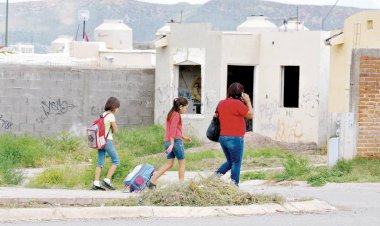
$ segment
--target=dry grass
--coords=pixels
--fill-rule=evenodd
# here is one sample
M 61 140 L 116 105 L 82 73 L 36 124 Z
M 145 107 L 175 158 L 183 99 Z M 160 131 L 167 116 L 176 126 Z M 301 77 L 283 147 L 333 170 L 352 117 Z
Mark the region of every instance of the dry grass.
M 244 205 L 270 203 L 283 203 L 283 197 L 276 195 L 254 195 L 240 190 L 235 186 L 224 182 L 215 178 L 202 178 L 198 180 L 192 180 L 179 184 L 171 185 L 170 187 L 162 188 L 158 188 L 154 190 L 147 190 L 138 196 L 134 196 L 127 200 L 122 200 L 110 203 L 110 205 L 134 206 L 138 205 L 143 206 L 214 206 L 237 205 Z

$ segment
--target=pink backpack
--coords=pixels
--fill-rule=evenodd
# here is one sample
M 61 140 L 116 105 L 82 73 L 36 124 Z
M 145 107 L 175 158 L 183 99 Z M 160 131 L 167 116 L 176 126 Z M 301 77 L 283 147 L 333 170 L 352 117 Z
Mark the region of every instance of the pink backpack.
M 95 120 L 92 125 L 87 128 L 87 131 L 88 145 L 90 148 L 99 149 L 104 149 L 107 139 L 110 129 L 106 135 L 105 132 L 105 126 L 104 119 L 109 113 L 108 113 L 104 116 L 101 115 L 99 119 Z

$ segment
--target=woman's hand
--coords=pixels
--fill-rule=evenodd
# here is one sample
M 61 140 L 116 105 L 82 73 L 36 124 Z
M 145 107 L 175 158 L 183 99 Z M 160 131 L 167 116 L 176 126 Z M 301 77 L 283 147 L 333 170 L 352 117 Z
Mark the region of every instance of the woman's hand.
M 242 93 L 242 98 L 243 102 L 247 105 L 252 103 L 251 102 L 249 95 L 245 93 Z

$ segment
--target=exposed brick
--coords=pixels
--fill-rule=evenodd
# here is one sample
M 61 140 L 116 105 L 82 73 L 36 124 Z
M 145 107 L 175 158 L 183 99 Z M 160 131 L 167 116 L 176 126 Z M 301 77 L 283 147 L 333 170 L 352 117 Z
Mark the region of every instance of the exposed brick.
M 358 112 L 358 135 L 357 146 L 358 156 L 368 158 L 380 158 L 380 109 L 377 108 L 380 106 L 380 57 L 366 56 L 362 56 L 360 59 L 359 97 Z

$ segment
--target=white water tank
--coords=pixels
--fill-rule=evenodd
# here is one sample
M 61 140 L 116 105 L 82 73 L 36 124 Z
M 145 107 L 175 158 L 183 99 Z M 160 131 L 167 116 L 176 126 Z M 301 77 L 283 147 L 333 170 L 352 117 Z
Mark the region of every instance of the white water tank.
M 286 23 L 279 27 L 280 31 L 308 31 L 309 29 L 304 25 L 304 21 L 299 20 L 296 18 L 290 18 Z
M 133 50 L 133 44 L 132 29 L 125 24 L 124 24 L 122 20 L 105 20 L 102 24 L 96 28 L 95 27 L 94 36 L 95 42 L 106 42 L 106 48 L 110 49 L 119 50 Z
M 268 20 L 268 18 L 262 15 L 253 15 L 246 18 L 248 19 L 237 27 L 237 31 L 244 32 L 248 32 L 255 33 L 271 31 L 277 31 L 278 29 L 276 25 Z
M 49 50 L 50 53 L 64 53 L 68 52 L 69 48 L 69 43 L 73 41 L 73 37 L 69 36 L 66 36 L 62 35 L 64 36 L 59 36 L 58 38 L 51 42 Z

